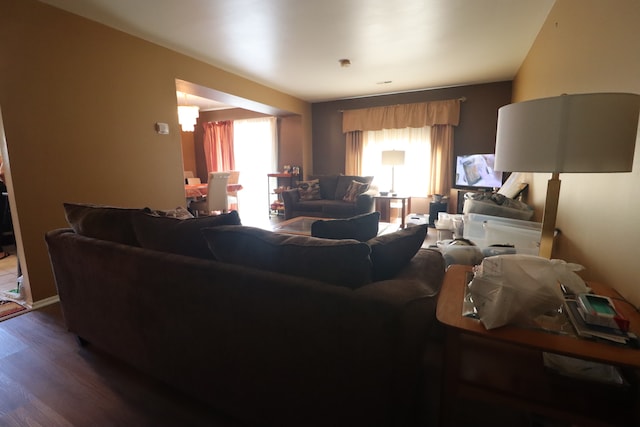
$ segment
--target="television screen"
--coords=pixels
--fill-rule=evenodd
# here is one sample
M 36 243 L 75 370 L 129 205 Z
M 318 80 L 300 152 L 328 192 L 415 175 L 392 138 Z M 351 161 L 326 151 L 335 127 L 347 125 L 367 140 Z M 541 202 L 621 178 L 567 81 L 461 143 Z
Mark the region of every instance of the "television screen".
M 455 185 L 457 187 L 492 188 L 501 188 L 503 175 L 502 172 L 494 171 L 495 158 L 495 154 L 474 154 L 472 155 L 457 156 L 456 166 Z

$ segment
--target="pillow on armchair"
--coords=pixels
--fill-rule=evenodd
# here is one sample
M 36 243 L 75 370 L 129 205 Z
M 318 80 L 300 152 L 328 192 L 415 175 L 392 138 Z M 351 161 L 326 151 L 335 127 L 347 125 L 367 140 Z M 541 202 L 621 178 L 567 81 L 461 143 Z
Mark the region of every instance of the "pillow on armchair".
M 359 176 L 339 175 L 338 177 L 334 199 L 337 200 L 343 200 L 349 188 L 352 183 L 352 181 L 356 181 L 360 183 L 370 184 L 373 180 L 373 176 L 365 176 L 367 177 Z
M 348 202 L 355 203 L 357 199 L 357 196 L 367 191 L 369 187 L 369 183 L 363 183 L 353 180 L 347 190 L 342 200 Z
M 330 239 L 354 239 L 363 242 L 365 242 L 377 236 L 380 216 L 380 212 L 371 212 L 373 213 L 362 214 L 346 219 L 317 220 L 311 224 L 311 233 L 312 237 L 316 237 Z

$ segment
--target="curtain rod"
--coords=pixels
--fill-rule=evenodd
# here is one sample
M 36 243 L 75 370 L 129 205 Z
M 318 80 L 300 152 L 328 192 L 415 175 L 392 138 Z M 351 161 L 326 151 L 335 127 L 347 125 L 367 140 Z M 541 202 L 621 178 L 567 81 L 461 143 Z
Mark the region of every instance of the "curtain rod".
M 457 100 L 461 102 L 466 102 L 467 98 L 464 96 L 454 99 Z M 341 110 L 336 110 L 341 113 L 345 111 L 347 111 L 343 109 L 339 109 Z M 403 104 L 394 104 L 397 105 L 405 105 Z M 368 107 L 371 108 L 377 108 L 375 107 Z M 426 102 L 431 102 L 429 101 L 423 101 Z M 441 100 L 436 100 L 439 101 Z M 358 109 L 360 109 L 359 107 Z

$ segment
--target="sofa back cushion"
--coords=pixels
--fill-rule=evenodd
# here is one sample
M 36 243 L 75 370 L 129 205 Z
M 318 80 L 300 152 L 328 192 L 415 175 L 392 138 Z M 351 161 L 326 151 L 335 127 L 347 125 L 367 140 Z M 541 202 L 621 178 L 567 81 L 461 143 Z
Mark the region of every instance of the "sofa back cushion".
M 141 209 L 127 208 L 90 204 L 63 203 L 66 220 L 74 231 L 78 234 L 88 237 L 130 245 L 138 246 L 138 241 L 132 225 L 132 219 L 134 214 L 141 211 Z
M 393 278 L 404 266 L 408 264 L 421 247 L 427 235 L 427 224 L 422 224 L 405 228 L 395 232 L 375 237 L 367 242 L 371 248 L 371 258 L 373 266 L 373 281 L 385 280 Z
M 369 184 L 373 181 L 373 177 L 371 176 L 364 177 L 360 176 L 338 175 L 337 183 L 334 198 L 336 200 L 343 200 L 353 180 L 360 183 Z
M 311 228 L 311 236 L 316 237 L 330 239 L 354 239 L 363 242 L 365 242 L 377 236 L 380 216 L 380 212 L 370 212 L 372 213 L 362 214 L 346 219 L 319 220 L 312 223 Z
M 232 211 L 227 214 L 182 219 L 173 217 L 161 216 L 148 212 L 140 211 L 133 216 L 133 225 L 137 239 L 143 248 L 206 259 L 211 259 L 212 256 L 206 241 L 200 230 L 207 227 L 215 227 L 225 225 L 240 225 L 241 221 L 237 211 Z
M 327 200 L 332 200 L 335 198 L 336 188 L 338 180 L 338 175 L 318 175 L 310 177 L 310 179 L 316 179 L 319 181 L 320 191 L 320 195 L 322 199 Z
M 320 239 L 312 237 L 281 234 L 253 227 L 237 226 L 221 226 L 214 228 L 206 228 L 202 230 L 204 235 L 215 258 L 221 261 L 254 268 L 303 277 L 352 288 L 356 288 L 371 282 L 371 272 L 370 249 L 367 244 L 353 240 L 336 240 Z

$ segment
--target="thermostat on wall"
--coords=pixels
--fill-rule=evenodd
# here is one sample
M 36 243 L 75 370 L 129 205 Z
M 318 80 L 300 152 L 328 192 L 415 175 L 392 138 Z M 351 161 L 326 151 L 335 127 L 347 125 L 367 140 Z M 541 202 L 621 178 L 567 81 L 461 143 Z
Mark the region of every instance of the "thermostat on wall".
M 159 123 L 159 122 L 155 124 L 155 127 L 158 134 L 169 134 L 169 125 L 166 123 Z

